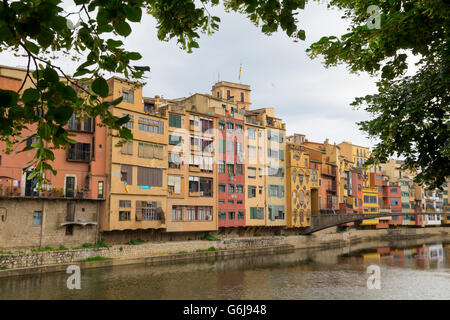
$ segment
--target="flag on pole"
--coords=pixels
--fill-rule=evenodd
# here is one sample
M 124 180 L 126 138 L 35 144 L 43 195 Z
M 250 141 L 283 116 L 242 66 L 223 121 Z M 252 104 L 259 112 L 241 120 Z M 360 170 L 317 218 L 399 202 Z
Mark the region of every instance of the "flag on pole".
M 241 66 L 240 64 L 239 77 L 238 75 L 239 82 L 241 79 L 242 65 Z

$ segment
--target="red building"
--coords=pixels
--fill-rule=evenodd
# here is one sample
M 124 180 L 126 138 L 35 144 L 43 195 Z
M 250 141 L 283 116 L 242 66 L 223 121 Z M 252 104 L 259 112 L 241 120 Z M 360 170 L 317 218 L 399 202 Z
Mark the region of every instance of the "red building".
M 401 194 L 401 190 L 398 182 L 392 182 L 388 180 L 388 177 L 383 177 L 382 182 L 382 201 L 381 208 L 388 209 L 394 213 L 402 213 Z M 388 223 L 392 226 L 402 225 L 402 216 L 392 216 Z
M 0 196 L 32 196 L 57 197 L 95 199 L 104 199 L 106 187 L 105 163 L 106 159 L 105 149 L 106 133 L 106 128 L 96 126 L 95 120 L 90 118 L 81 121 L 73 115 L 67 128 L 69 132 L 77 135 L 71 138 L 77 141 L 69 150 L 58 149 L 53 151 L 55 158 L 51 165 L 59 173 L 55 176 L 47 170 L 45 178 L 49 181 L 44 186 L 45 190 L 38 192 L 34 180 L 27 179 L 31 172 L 23 170 L 36 154 L 34 150 L 19 153 L 13 152 L 9 154 L 1 153 L 0 158 Z M 0 76 L 0 89 L 17 91 L 22 82 L 19 78 Z M 38 138 L 29 138 L 16 147 L 18 151 L 38 141 Z M 22 132 L 23 137 L 30 136 L 36 132 L 37 124 L 32 124 Z M 16 70 L 18 77 L 24 77 L 26 71 Z M 4 150 L 5 142 L 0 142 L 0 150 Z
M 237 119 L 237 109 L 231 105 L 227 108 L 224 104 L 224 115 L 218 115 L 218 126 L 220 138 L 219 140 L 218 171 L 219 192 L 218 197 L 219 227 L 234 227 L 245 226 L 245 183 L 244 134 L 244 121 Z
M 378 190 L 378 198 L 379 212 L 382 213 L 389 213 L 390 211 L 390 205 L 384 205 L 383 202 L 383 174 L 381 173 L 370 173 L 370 187 L 376 187 Z M 377 229 L 384 229 L 389 228 L 389 223 L 390 217 L 380 217 L 379 222 L 376 226 Z
M 352 188 L 352 194 L 354 198 L 354 202 L 353 204 L 355 213 L 362 214 L 363 211 L 362 200 L 363 195 L 362 190 L 363 183 L 362 176 L 362 170 L 358 168 L 353 168 L 352 170 L 351 168 L 352 182 L 351 186 Z

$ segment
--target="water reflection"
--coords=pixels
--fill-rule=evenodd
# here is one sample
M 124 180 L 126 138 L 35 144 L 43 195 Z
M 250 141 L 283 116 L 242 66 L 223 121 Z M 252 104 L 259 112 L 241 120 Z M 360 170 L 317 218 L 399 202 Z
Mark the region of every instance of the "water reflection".
M 449 260 L 450 241 L 436 241 L 431 239 L 427 241 L 404 241 L 392 243 L 380 242 L 355 244 L 349 247 L 318 251 L 297 251 L 287 254 L 250 257 L 195 263 L 178 264 L 159 266 L 139 265 L 87 270 L 82 270 L 81 290 L 68 290 L 66 286 L 67 274 L 59 273 L 36 275 L 8 279 L 0 278 L 0 299 L 450 299 L 450 269 Z M 381 266 L 382 290 L 368 290 L 366 269 L 371 263 Z

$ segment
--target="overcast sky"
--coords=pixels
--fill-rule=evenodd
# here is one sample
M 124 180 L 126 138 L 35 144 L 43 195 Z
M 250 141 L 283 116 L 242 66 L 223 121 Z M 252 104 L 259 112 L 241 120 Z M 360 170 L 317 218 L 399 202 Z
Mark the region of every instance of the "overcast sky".
M 168 98 L 173 98 L 187 96 L 196 92 L 210 93 L 212 85 L 219 79 L 225 81 L 238 82 L 239 65 L 242 61 L 242 71 L 241 82 L 251 86 L 252 108 L 275 107 L 275 117 L 282 118 L 286 124 L 287 134 L 298 133 L 306 134 L 309 140 L 322 142 L 327 138 L 332 142 L 352 141 L 356 145 L 374 146 L 357 127 L 356 122 L 369 118 L 365 111 L 354 111 L 350 105 L 354 97 L 376 92 L 375 79 L 364 74 L 358 75 L 350 74 L 343 65 L 326 70 L 321 63 L 321 58 L 311 60 L 304 52 L 309 45 L 326 35 L 339 35 L 346 32 L 347 24 L 340 18 L 343 12 L 327 9 L 325 4 L 308 3 L 298 17 L 306 33 L 306 40 L 295 43 L 282 32 L 266 36 L 243 15 L 225 12 L 222 7 L 215 7 L 209 11 L 221 18 L 220 30 L 211 36 L 203 35 L 199 42 L 200 48 L 189 54 L 180 49 L 175 41 L 162 42 L 157 39 L 156 30 L 156 21 L 148 15 L 144 15 L 141 23 L 132 25 L 133 33 L 125 40 L 128 50 L 141 52 L 143 58 L 138 65 L 147 65 L 151 68 L 144 91 L 145 96 L 159 95 Z M 25 67 L 26 63 L 25 58 L 17 58 L 9 53 L 0 53 L 0 64 Z M 61 63 L 69 74 L 75 72 L 74 64 L 70 62 Z

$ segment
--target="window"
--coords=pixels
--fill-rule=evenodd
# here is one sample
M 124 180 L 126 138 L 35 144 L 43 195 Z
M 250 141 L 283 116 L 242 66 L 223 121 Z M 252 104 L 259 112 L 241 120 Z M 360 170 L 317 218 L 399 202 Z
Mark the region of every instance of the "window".
M 252 139 L 252 140 L 256 139 L 256 132 L 254 128 L 248 128 L 247 131 L 248 135 L 248 139 Z
M 234 164 L 232 163 L 227 163 L 227 173 L 230 174 L 234 174 Z
M 225 202 L 225 200 L 221 199 L 220 201 L 219 199 L 219 204 L 224 204 Z
M 235 217 L 235 213 L 234 211 L 230 211 L 229 213 L 228 211 L 228 220 L 235 220 L 236 216 Z
M 256 168 L 252 167 L 248 167 L 248 178 L 256 178 Z
M 172 145 L 177 145 L 181 144 L 182 141 L 182 137 L 180 136 L 169 135 L 169 144 Z
M 274 177 L 284 177 L 284 168 L 282 167 L 270 167 L 269 165 L 268 170 L 268 175 Z
M 228 200 L 228 204 L 234 204 L 234 200 Z
M 241 124 L 237 124 L 235 125 L 236 127 L 236 133 L 243 133 L 243 126 Z
M 262 194 L 263 190 L 263 187 L 261 186 L 258 187 L 259 191 L 259 194 Z
M 220 182 L 218 187 L 219 193 L 224 193 L 226 192 L 226 188 L 225 184 L 221 183 Z
M 98 181 L 98 198 L 101 199 L 104 197 L 104 182 L 102 181 Z
M 230 122 L 227 122 L 227 130 L 234 130 L 234 123 Z
M 88 117 L 90 118 L 85 119 L 83 123 L 83 131 L 88 132 L 92 132 L 92 118 Z
M 134 102 L 134 91 L 129 91 L 124 89 L 123 92 L 123 100 L 121 101 L 126 102 L 133 104 Z
M 73 235 L 73 225 L 66 225 L 65 235 Z
M 227 191 L 229 193 L 234 193 L 235 191 L 235 185 L 233 184 L 228 184 Z
M 68 124 L 68 129 L 70 130 L 81 131 L 81 122 L 78 116 L 74 113 L 70 118 Z
M 250 186 L 249 184 L 248 189 L 248 198 L 251 198 L 256 197 L 256 186 Z
M 245 192 L 243 190 L 243 185 L 241 185 L 237 184 L 236 187 L 236 193 L 241 193 Z
M 42 225 L 42 211 L 34 211 L 33 216 L 33 225 Z
M 168 156 L 168 160 L 169 168 L 179 169 L 181 164 L 180 154 L 178 153 L 169 153 Z
M 264 208 L 258 207 L 251 207 L 250 210 L 250 218 L 253 219 L 264 219 Z
M 268 148 L 268 156 L 269 158 L 278 159 L 279 157 L 279 153 L 280 151 L 276 149 L 274 149 Z
M 279 198 L 284 197 L 284 186 L 282 185 L 269 185 L 268 187 L 269 197 L 277 197 Z
M 172 127 L 181 128 L 181 115 L 169 114 L 169 126 Z
M 227 90 L 227 100 L 230 99 L 231 95 L 230 97 L 230 90 Z
M 85 161 L 87 162 L 91 160 L 90 155 L 90 153 L 91 145 L 87 143 L 75 143 L 77 144 L 72 144 L 70 149 L 68 150 L 67 159 L 67 160 L 72 161 Z
M 284 219 L 285 217 L 285 215 L 284 206 L 280 205 L 270 205 L 268 206 L 269 214 L 269 219 L 272 220 L 277 220 Z
M 236 164 L 236 175 L 243 175 L 243 164 Z
M 199 177 L 194 177 L 190 176 L 189 179 L 189 192 L 199 192 Z
M 229 152 L 234 153 L 234 145 L 233 141 L 231 141 L 227 140 L 226 147 L 226 151 Z
M 168 189 L 169 193 L 178 194 L 182 193 L 181 192 L 181 177 L 179 176 L 173 176 L 169 175 L 168 178 Z
M 181 221 L 183 220 L 182 207 L 183 206 L 173 206 L 172 209 L 172 221 Z
M 211 129 L 213 128 L 213 121 L 209 119 L 200 118 L 201 126 L 201 130 L 202 132 L 206 132 Z
M 130 219 L 130 211 L 119 211 L 119 221 L 129 221 Z
M 244 102 L 244 93 L 242 92 L 240 93 L 241 101 L 242 102 Z
M 151 119 L 142 117 L 139 117 L 139 121 L 138 122 L 139 126 L 139 130 L 142 131 L 159 134 L 164 134 L 164 123 L 161 121 Z
M 243 144 L 239 142 L 236 142 L 236 153 L 238 154 L 242 154 L 243 152 Z
M 243 204 L 243 201 L 241 200 L 237 200 L 236 203 L 239 204 Z
M 128 115 L 129 117 L 129 121 L 126 123 L 122 125 L 122 126 L 127 128 L 131 130 L 134 128 L 134 115 L 126 114 L 127 113 L 122 113 L 122 117 L 124 117 Z
M 256 150 L 256 146 L 254 146 L 248 145 L 248 152 L 249 158 L 251 158 L 255 159 L 257 157 Z
M 226 212 L 221 211 L 220 213 L 219 211 L 219 220 L 226 220 Z
M 161 220 L 161 215 L 157 212 L 157 208 L 161 208 L 161 204 L 158 202 L 136 201 L 136 219 L 137 221 L 146 220 Z
M 225 121 L 221 120 L 219 120 L 219 128 L 220 130 L 224 130 L 225 128 Z
M 223 161 L 218 161 L 218 172 L 221 173 L 225 173 L 225 162 Z
M 119 200 L 119 207 L 122 208 L 130 208 L 131 206 L 131 200 Z
M 213 188 L 212 185 L 213 179 L 211 178 L 202 178 L 201 176 L 200 181 L 200 196 L 209 197 L 211 197 Z
M 163 170 L 159 168 L 142 167 L 138 167 L 138 175 L 137 179 L 138 185 L 143 186 L 151 186 L 162 187 L 162 176 Z
M 224 139 L 220 139 L 219 142 L 219 151 L 220 153 L 224 153 L 225 151 L 225 141 Z
M 132 155 L 133 153 L 133 141 L 128 141 L 122 145 L 121 152 L 123 154 Z
M 242 211 L 238 211 L 238 220 L 244 220 L 245 216 L 244 212 Z
M 164 147 L 160 145 L 147 143 L 139 142 L 138 147 L 138 157 L 145 158 L 154 158 L 162 160 L 163 159 Z
M 132 166 L 126 165 L 121 165 L 121 181 L 125 181 L 127 184 L 128 185 L 132 185 Z

